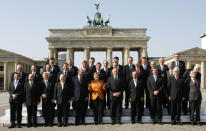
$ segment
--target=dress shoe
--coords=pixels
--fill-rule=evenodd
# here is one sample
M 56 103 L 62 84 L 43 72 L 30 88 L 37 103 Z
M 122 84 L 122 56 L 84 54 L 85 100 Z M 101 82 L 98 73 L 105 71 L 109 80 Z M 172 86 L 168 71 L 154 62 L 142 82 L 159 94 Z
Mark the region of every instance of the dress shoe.
M 152 120 L 154 125 L 155 123 L 156 125 L 156 120 Z
M 160 121 L 159 119 L 158 122 L 161 126 L 162 122 L 161 119 Z
M 62 123 L 58 123 L 58 127 L 61 127 L 62 125 Z
M 177 122 L 178 125 L 182 125 L 181 121 L 179 119 Z
M 200 126 L 202 126 L 201 122 L 197 122 L 196 124 Z
M 79 124 L 79 122 L 75 122 L 75 126 L 78 126 Z
M 37 127 L 37 124 L 35 123 L 34 122 L 33 127 Z
M 19 125 L 17 125 L 17 128 L 23 128 Z
M 9 128 L 15 128 L 15 124 L 11 124 L 13 125 L 9 126 Z
M 68 127 L 66 126 L 69 124 L 65 123 L 63 125 L 64 127 Z
M 174 125 L 177 123 L 174 121 L 173 120 L 171 124 Z

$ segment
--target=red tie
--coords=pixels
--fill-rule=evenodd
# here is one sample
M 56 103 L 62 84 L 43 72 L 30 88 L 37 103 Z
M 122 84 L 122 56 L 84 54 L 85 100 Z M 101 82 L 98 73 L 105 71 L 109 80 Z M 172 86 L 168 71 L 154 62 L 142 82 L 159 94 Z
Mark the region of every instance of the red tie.
M 178 80 L 178 77 L 176 75 L 176 80 Z
M 137 75 L 138 77 L 140 73 L 138 68 L 136 69 L 137 71 Z
M 194 81 L 195 86 L 197 86 L 197 83 L 195 78 Z

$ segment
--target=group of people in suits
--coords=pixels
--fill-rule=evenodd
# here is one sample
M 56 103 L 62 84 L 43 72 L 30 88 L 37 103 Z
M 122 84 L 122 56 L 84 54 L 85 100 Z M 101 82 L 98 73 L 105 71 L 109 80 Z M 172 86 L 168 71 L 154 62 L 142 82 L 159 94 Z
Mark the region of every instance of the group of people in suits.
M 27 74 L 23 72 L 23 66 L 18 64 L 16 72 L 12 73 L 8 91 L 10 95 L 9 101 L 10 103 L 10 120 L 11 124 L 10 128 L 16 127 L 21 128 L 21 121 L 22 103 L 27 107 L 27 115 L 28 127 L 37 126 L 37 107 L 42 99 L 42 111 L 45 122 L 44 126 L 53 126 L 55 108 L 57 105 L 57 118 L 59 127 L 68 125 L 68 118 L 71 105 L 75 111 L 75 125 L 85 124 L 85 119 L 88 106 L 93 109 L 94 115 L 94 121 L 95 125 L 103 123 L 102 119 L 104 114 L 104 109 L 106 108 L 110 109 L 112 124 L 116 123 L 121 124 L 122 104 L 125 103 L 125 108 L 128 109 L 130 102 L 131 106 L 131 121 L 133 125 L 135 122 L 142 123 L 142 117 L 144 114 L 144 104 L 149 110 L 153 124 L 157 123 L 161 124 L 162 118 L 162 109 L 167 107 L 168 113 L 171 117 L 172 124 L 181 123 L 180 118 L 182 110 L 186 115 L 189 111 L 192 125 L 198 124 L 201 125 L 200 120 L 200 111 L 202 96 L 201 97 L 200 85 L 201 75 L 199 72 L 201 66 L 197 64 L 189 69 L 185 70 L 185 63 L 179 59 L 179 55 L 174 53 L 174 61 L 167 66 L 164 63 L 164 58 L 160 58 L 158 66 L 153 60 L 149 63 L 147 58 L 143 57 L 141 61 L 136 61 L 133 63 L 133 57 L 128 57 L 128 64 L 124 66 L 120 65 L 118 57 L 114 57 L 110 68 L 107 60 L 103 61 L 103 69 L 100 61 L 95 64 L 95 59 L 91 57 L 88 64 L 86 60 L 82 62 L 82 67 L 78 69 L 75 65 L 74 67 L 71 58 L 63 65 L 62 70 L 55 64 L 55 59 L 51 58 L 45 68 L 45 70 L 41 75 L 37 71 L 36 66 L 31 66 L 31 72 Z M 125 93 L 125 98 L 123 102 L 123 93 Z M 17 125 L 15 122 L 17 119 Z

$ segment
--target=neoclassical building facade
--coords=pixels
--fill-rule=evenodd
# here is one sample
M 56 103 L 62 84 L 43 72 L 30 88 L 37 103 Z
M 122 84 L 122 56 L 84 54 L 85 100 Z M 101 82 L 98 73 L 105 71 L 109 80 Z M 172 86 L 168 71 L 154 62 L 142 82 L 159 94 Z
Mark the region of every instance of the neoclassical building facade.
M 90 56 L 90 51 L 106 51 L 106 57 L 110 64 L 112 63 L 112 51 L 122 51 L 123 57 L 123 64 L 126 65 L 127 63 L 127 59 L 129 56 L 129 51 L 137 51 L 139 55 L 139 58 L 146 57 L 147 57 L 147 42 L 149 41 L 150 37 L 146 35 L 147 28 L 140 28 L 122 29 L 118 29 L 107 26 L 108 27 L 99 27 L 87 26 L 82 29 L 51 29 L 49 30 L 50 34 L 50 36 L 46 38 L 49 44 L 49 58 L 53 57 L 58 60 L 58 53 L 62 51 L 66 52 L 66 60 L 70 59 L 74 59 L 74 51 L 82 51 L 84 52 L 83 59 L 87 61 L 89 60 Z

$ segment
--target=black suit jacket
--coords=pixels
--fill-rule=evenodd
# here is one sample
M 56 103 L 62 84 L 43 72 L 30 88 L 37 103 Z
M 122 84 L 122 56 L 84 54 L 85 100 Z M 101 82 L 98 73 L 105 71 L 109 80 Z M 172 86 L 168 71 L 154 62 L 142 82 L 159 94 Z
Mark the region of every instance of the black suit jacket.
M 67 70 L 66 75 L 65 79 L 66 77 L 65 82 L 70 83 L 71 83 L 72 78 L 72 74 L 68 71 Z M 58 74 L 57 78 L 57 82 L 61 81 L 60 80 L 60 75 L 65 73 L 63 72 L 65 71 L 60 71 Z
M 89 71 L 88 78 L 87 77 L 89 84 L 93 79 L 94 81 L 93 74 L 95 71 L 96 73 L 96 68 L 94 64 L 93 66 L 88 68 Z
M 76 66 L 72 66 L 70 71 L 68 68 L 68 70 L 70 75 L 73 77 L 77 75 L 78 75 L 78 68 Z
M 24 85 L 21 83 L 19 81 L 15 90 L 14 81 L 10 81 L 9 88 L 8 87 L 8 92 L 10 96 L 9 97 L 9 101 L 11 104 L 15 102 L 18 103 L 22 103 L 24 99 Z M 14 100 L 12 96 L 14 94 L 18 95 L 16 96 L 18 97 Z
M 179 74 L 181 78 L 182 76 L 185 72 L 186 68 L 185 67 L 185 62 L 180 60 L 179 63 L 180 74 Z M 176 66 L 175 61 L 173 61 L 172 64 L 175 69 Z
M 103 67 L 100 71 L 100 74 L 103 74 L 103 79 L 104 83 L 107 83 L 108 78 L 110 75 L 110 69 L 108 68 L 106 72 Z
M 23 72 L 22 71 L 22 75 L 19 80 L 20 82 L 20 83 L 24 84 L 26 82 L 27 78 L 27 74 Z M 11 75 L 11 81 L 15 80 L 14 79 L 14 74 L 17 72 L 13 72 Z
M 98 73 L 99 75 L 99 79 L 104 81 L 105 84 L 106 75 L 106 72 L 104 70 L 100 70 Z M 96 70 L 95 72 L 97 72 Z
M 184 98 L 185 96 L 185 91 L 184 93 L 185 89 L 185 84 L 183 78 L 179 77 L 177 81 L 174 76 L 173 76 L 169 78 L 168 83 L 168 96 L 170 96 L 171 100 L 181 100 L 183 96 Z
M 55 85 L 54 94 L 54 100 L 57 100 L 57 104 L 68 104 L 69 100 L 74 96 L 73 93 L 73 88 L 70 84 L 65 82 L 64 85 L 63 91 L 62 88 L 61 82 L 57 82 Z
M 40 91 L 40 87 L 38 86 L 39 85 L 33 82 L 32 87 L 30 86 L 29 82 L 27 82 L 24 84 L 24 88 L 25 102 L 27 106 L 29 106 L 33 104 L 36 104 L 37 106 L 37 102 L 40 102 L 40 94 L 41 96 Z
M 201 102 L 202 98 L 202 95 L 200 89 L 200 84 L 197 80 L 197 84 L 196 86 L 190 78 L 188 81 L 187 79 L 186 86 L 187 90 L 188 88 L 188 93 L 187 91 L 188 95 L 187 93 L 189 100 L 200 100 Z
M 163 87 L 164 89 L 164 85 L 161 77 L 157 77 L 156 81 L 156 83 L 154 78 L 153 75 L 152 75 L 148 78 L 147 83 L 147 87 L 150 95 L 150 99 L 152 99 L 157 98 L 155 97 L 161 98 Z M 158 95 L 154 95 L 154 91 L 158 91 L 159 92 Z
M 113 99 L 114 101 L 117 100 L 121 100 L 123 95 L 122 96 L 124 88 L 124 83 L 123 79 L 119 76 L 118 75 L 118 80 L 116 80 L 115 81 L 114 76 L 110 76 L 108 79 L 107 86 L 107 88 L 110 92 L 110 98 L 111 102 Z M 113 96 L 113 93 L 117 93 L 115 92 L 120 92 L 121 93 L 120 96 L 117 97 Z
M 56 81 L 59 71 L 60 73 L 60 69 L 59 66 L 55 65 L 54 64 L 53 71 L 51 66 L 51 71 L 50 72 L 55 76 L 52 76 L 56 78 L 54 78 Z
M 76 87 L 77 88 L 80 88 L 80 95 L 78 100 L 85 100 L 86 97 L 88 97 L 88 84 L 87 80 L 82 77 L 82 81 L 80 84 L 78 77 L 78 75 L 74 77 L 73 76 L 72 80 L 74 91 Z M 75 92 L 74 94 L 74 98 L 76 96 Z
M 132 69 L 130 69 L 129 65 L 125 65 L 123 68 L 123 75 L 125 81 L 126 79 L 127 84 L 131 78 L 132 80 L 132 72 L 135 71 L 135 65 L 132 64 Z
M 135 80 L 131 79 L 128 84 L 129 90 L 129 98 L 131 98 L 131 101 L 136 101 L 134 100 L 140 101 L 142 96 L 143 98 L 144 96 L 144 89 L 141 84 L 141 82 L 138 77 L 137 79 L 136 88 L 134 82 L 134 81 Z
M 140 68 L 142 73 L 141 74 L 141 78 L 143 86 L 146 87 L 147 85 L 147 80 L 150 74 L 150 69 L 151 69 L 149 65 L 148 64 L 146 70 L 144 70 L 143 65 L 140 65 Z
M 44 80 L 43 80 L 39 82 L 41 83 L 39 84 L 41 89 L 41 95 L 44 94 L 48 95 L 47 96 L 46 100 L 45 98 L 42 98 L 42 101 L 51 101 L 54 97 L 54 88 L 52 88 L 52 86 L 51 82 L 48 82 L 47 88 L 45 83 Z

